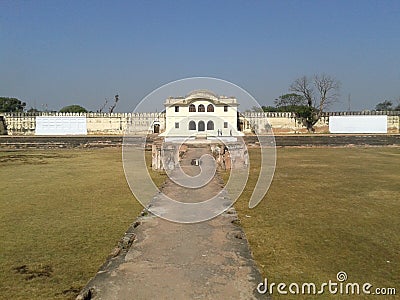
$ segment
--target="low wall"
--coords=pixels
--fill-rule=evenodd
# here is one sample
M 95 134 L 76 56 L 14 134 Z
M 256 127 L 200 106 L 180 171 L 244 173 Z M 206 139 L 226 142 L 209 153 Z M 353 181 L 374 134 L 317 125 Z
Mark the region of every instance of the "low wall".
M 297 121 L 293 113 L 285 112 L 269 112 L 265 113 L 261 112 L 252 112 L 248 113 L 244 113 L 240 121 L 242 124 L 244 133 L 254 131 L 259 134 L 271 132 L 271 128 L 275 134 L 283 134 L 287 133 L 291 134 L 300 133 L 307 133 L 307 128 Z M 367 111 L 363 112 L 326 112 L 314 126 L 315 132 L 318 133 L 329 133 L 329 116 L 357 116 L 368 115 L 372 116 L 377 115 L 387 115 L 387 133 L 399 133 L 400 125 L 400 111 Z
M 82 116 L 86 117 L 87 131 L 88 135 L 122 135 L 128 127 L 132 125 L 138 133 L 148 133 L 152 132 L 152 127 L 156 121 L 157 122 L 161 131 L 165 129 L 165 117 L 163 113 L 40 113 L 36 114 L 20 113 L 3 114 L 8 136 L 9 135 L 34 135 L 36 127 L 36 116 Z
M 4 127 L 3 134 L 12 135 L 34 135 L 36 127 L 36 116 L 82 116 L 86 117 L 88 135 L 122 135 L 129 126 L 132 126 L 137 133 L 150 133 L 154 131 L 155 123 L 161 132 L 165 130 L 165 113 L 39 113 L 35 114 L 23 113 L 6 113 L 0 115 Z M 259 134 L 268 133 L 272 129 L 274 133 L 281 134 L 306 133 L 307 129 L 289 112 L 265 113 L 250 112 L 242 114 L 239 119 L 243 131 L 249 133 L 254 131 Z M 372 111 L 366 112 L 333 112 L 325 113 L 318 122 L 314 126 L 316 133 L 329 133 L 329 116 L 335 116 L 360 115 L 387 115 L 387 123 L 388 133 L 399 133 L 400 123 L 400 112 L 396 111 L 378 112 Z

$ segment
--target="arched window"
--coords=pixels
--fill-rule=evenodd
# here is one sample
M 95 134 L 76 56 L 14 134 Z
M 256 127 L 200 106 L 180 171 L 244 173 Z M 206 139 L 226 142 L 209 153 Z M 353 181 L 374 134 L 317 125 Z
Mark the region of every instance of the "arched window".
M 198 126 L 198 131 L 205 131 L 205 125 L 204 121 L 199 121 Z
M 211 120 L 207 122 L 207 130 L 214 130 L 214 125 L 213 120 L 212 122 Z
M 214 106 L 211 104 L 210 103 L 207 107 L 207 112 L 214 112 Z
M 189 124 L 189 130 L 196 130 L 196 123 L 194 121 L 190 121 Z
M 189 112 L 196 112 L 196 108 L 194 104 L 190 104 L 189 107 Z
M 202 104 L 201 103 L 198 107 L 198 112 L 205 112 L 205 106 Z

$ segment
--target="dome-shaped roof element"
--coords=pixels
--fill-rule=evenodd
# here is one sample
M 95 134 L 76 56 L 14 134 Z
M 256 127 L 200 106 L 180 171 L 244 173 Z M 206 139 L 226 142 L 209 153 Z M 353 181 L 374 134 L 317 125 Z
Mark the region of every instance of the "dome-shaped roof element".
M 189 99 L 199 98 L 214 99 L 218 98 L 218 95 L 217 95 L 211 91 L 207 90 L 195 90 L 191 92 L 185 97 L 186 99 L 191 98 Z

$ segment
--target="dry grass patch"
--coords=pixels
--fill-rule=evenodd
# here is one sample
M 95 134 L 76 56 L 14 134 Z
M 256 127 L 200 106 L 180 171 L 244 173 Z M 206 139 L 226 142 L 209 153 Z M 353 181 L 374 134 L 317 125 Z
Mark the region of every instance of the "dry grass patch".
M 399 292 L 400 227 L 399 148 L 279 148 L 275 177 L 268 194 L 258 207 L 251 210 L 247 208 L 249 196 L 255 184 L 259 158 L 259 150 L 251 149 L 251 177 L 243 195 L 235 205 L 255 256 L 264 276 L 274 282 L 310 282 L 321 283 L 330 279 L 335 280 L 337 271 L 346 271 L 351 282 L 370 282 L 375 286 L 388 287 L 395 286 Z M 38 150 L 0 151 L 0 299 L 72 299 L 89 278 L 93 276 L 125 231 L 143 208 L 135 201 L 126 183 L 123 172 L 120 148 L 85 150 Z M 165 179 L 165 173 L 149 172 L 159 187 Z M 147 153 L 147 162 L 149 167 L 151 153 Z M 294 297 L 294 299 L 308 299 L 311 297 Z M 337 299 L 344 296 L 331 296 Z
M 0 245 L 0 299 L 73 299 L 86 282 L 94 275 L 130 224 L 132 223 L 142 208 L 133 197 L 126 183 L 123 172 L 120 148 L 89 150 L 36 150 L 0 151 L 0 230 L 1 234 Z
M 348 282 L 369 282 L 376 287 L 396 287 L 399 293 L 400 271 L 400 189 L 399 182 L 400 148 L 279 148 L 277 154 L 277 166 L 274 179 L 268 193 L 262 202 L 254 209 L 248 209 L 248 201 L 257 178 L 256 172 L 251 172 L 251 177 L 244 193 L 235 205 L 255 257 L 263 274 L 271 282 L 299 283 L 306 282 L 314 282 L 320 284 L 329 280 L 336 280 L 336 274 L 340 271 L 346 271 L 349 277 Z M 260 152 L 256 149 L 250 150 L 252 171 L 257 171 Z M 275 296 L 279 299 L 309 299 L 310 296 L 280 297 Z M 317 298 L 330 298 L 325 294 Z M 335 295 L 336 299 L 343 296 Z

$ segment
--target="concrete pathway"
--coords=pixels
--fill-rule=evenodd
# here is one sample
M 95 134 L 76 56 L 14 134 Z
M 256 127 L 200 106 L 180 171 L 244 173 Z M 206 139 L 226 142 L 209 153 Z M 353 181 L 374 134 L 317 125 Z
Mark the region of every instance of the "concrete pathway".
M 231 208 L 226 212 L 211 220 L 195 224 L 182 224 L 170 222 L 150 214 L 141 216 L 128 231 L 115 252 L 113 258 L 109 259 L 97 274 L 88 284 L 78 298 L 83 299 L 252 299 L 267 298 L 257 294 L 256 287 L 263 280 L 254 262 L 242 229 L 236 225 L 238 221 L 235 210 Z M 191 202 L 202 201 L 206 195 L 215 194 L 221 189 L 222 181 L 216 176 L 205 186 L 196 190 L 180 187 L 168 179 L 162 191 L 171 197 L 178 197 L 177 201 L 187 201 Z M 199 172 L 198 167 L 190 165 L 190 159 L 200 157 L 206 148 L 189 148 L 187 153 L 181 164 L 184 171 L 192 176 Z

